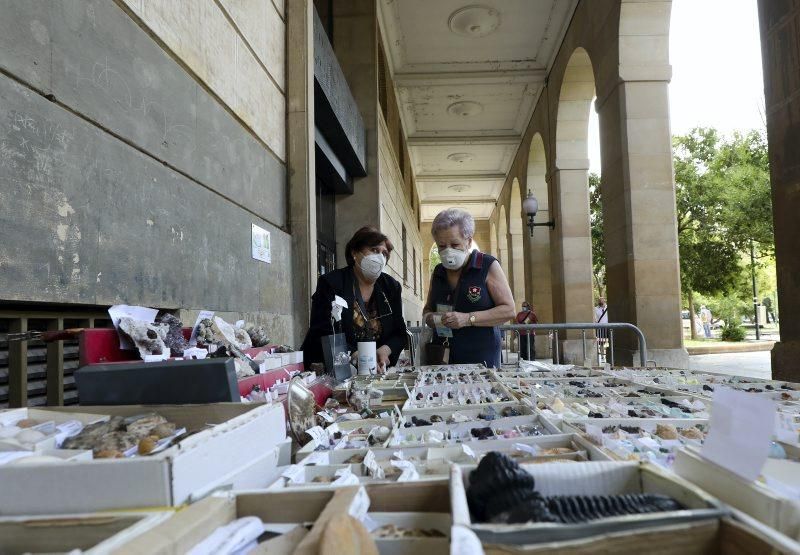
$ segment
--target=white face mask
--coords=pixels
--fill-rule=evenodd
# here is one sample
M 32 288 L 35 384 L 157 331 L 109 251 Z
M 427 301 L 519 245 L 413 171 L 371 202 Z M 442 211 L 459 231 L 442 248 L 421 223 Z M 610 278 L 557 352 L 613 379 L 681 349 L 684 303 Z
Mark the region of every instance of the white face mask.
M 382 253 L 373 253 L 372 254 L 364 255 L 360 262 L 360 267 L 362 272 L 366 278 L 372 281 L 376 281 L 383 271 L 386 265 L 386 260 Z
M 439 253 L 442 264 L 447 270 L 456 270 L 461 268 L 464 264 L 469 253 L 469 251 L 464 251 L 449 247 L 444 249 L 439 250 Z

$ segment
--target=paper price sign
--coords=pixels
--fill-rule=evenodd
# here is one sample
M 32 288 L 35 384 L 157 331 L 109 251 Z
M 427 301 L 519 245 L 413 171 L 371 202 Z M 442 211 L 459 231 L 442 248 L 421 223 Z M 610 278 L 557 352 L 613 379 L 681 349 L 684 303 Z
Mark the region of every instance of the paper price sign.
M 590 424 L 586 424 L 586 432 L 590 439 L 595 443 L 603 447 L 604 440 L 602 428 L 599 426 Z
M 286 478 L 292 483 L 303 483 L 305 476 L 305 471 L 303 466 L 299 465 L 292 465 L 283 471 L 281 475 Z
M 328 434 L 319 426 L 315 426 L 305 431 L 311 437 L 315 444 L 315 446 L 323 446 L 327 447 L 329 443 Z

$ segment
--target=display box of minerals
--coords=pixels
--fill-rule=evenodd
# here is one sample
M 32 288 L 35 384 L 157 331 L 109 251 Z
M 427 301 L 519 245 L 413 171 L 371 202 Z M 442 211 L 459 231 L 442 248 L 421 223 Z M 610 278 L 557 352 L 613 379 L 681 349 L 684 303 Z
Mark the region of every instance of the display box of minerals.
M 452 524 L 447 482 L 426 484 L 381 485 L 322 490 L 255 492 L 211 496 L 177 513 L 170 519 L 133 540 L 116 553 L 122 555 L 147 553 L 157 555 L 184 553 L 202 545 L 204 553 L 218 553 L 220 544 L 237 532 L 242 546 L 256 548 L 255 552 L 282 555 L 317 555 L 321 545 L 327 545 L 334 553 L 358 553 L 372 543 L 382 555 L 445 554 L 449 553 L 449 535 Z
M 80 413 L 101 415 L 108 420 L 91 425 L 64 441 L 63 446 L 71 450 L 80 449 L 94 455 L 94 459 L 65 460 L 54 457 L 17 464 L 0 464 L 0 515 L 24 515 L 82 513 L 106 510 L 180 505 L 197 499 L 218 488 L 265 486 L 273 476 L 286 435 L 283 405 L 222 403 L 202 405 L 172 405 L 79 407 Z M 69 408 L 44 408 L 37 411 L 54 417 L 70 413 Z M 165 429 L 174 435 L 161 440 L 158 435 Z
M 7 555 L 31 553 L 79 553 L 83 555 L 104 555 L 114 552 L 130 540 L 163 522 L 172 515 L 171 510 L 145 513 L 131 513 L 43 516 L 0 517 L 0 553 Z
M 497 544 L 536 544 L 544 542 L 570 540 L 658 525 L 675 524 L 719 517 L 726 513 L 718 501 L 687 481 L 676 477 L 653 465 L 628 462 L 555 463 L 519 465 L 498 453 L 488 453 L 477 468 L 473 465 L 453 466 L 451 470 L 451 500 L 454 524 L 470 527 L 483 542 Z
M 678 553 L 682 555 L 735 554 L 800 554 L 800 545 L 764 526 L 750 520 L 744 521 L 739 518 L 724 517 L 720 519 L 711 519 L 679 524 L 656 526 L 630 531 L 607 533 L 592 537 L 522 546 L 483 544 L 484 555 L 593 555 L 597 553 L 612 553 L 616 555 L 672 555 Z
M 738 509 L 795 540 L 800 540 L 800 500 L 797 496 L 797 488 L 790 492 L 791 486 L 783 486 L 783 491 L 779 490 L 781 482 L 771 481 L 774 487 L 762 480 L 749 481 L 722 467 L 706 459 L 695 449 L 686 448 L 677 452 L 673 468 L 675 473 L 702 488 L 729 505 Z M 797 469 L 798 463 L 787 460 L 768 459 L 761 475 L 772 476 L 777 479 L 783 478 L 787 482 L 796 481 L 800 474 Z M 788 471 L 783 467 L 795 468 Z

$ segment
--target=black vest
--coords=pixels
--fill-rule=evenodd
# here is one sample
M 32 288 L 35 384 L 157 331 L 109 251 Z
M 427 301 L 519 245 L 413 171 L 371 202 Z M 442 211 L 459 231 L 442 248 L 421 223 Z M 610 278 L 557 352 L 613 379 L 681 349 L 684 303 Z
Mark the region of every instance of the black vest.
M 473 250 L 467 265 L 463 270 L 456 289 L 452 291 L 448 282 L 446 269 L 440 264 L 434 269 L 432 277 L 430 306 L 436 311 L 439 304 L 453 306 L 453 311 L 467 313 L 478 312 L 490 309 L 496 306 L 489 293 L 486 283 L 489 270 L 496 259 L 490 255 Z M 499 367 L 501 342 L 499 329 L 495 327 L 467 327 L 453 331 L 453 337 L 449 339 L 450 349 L 450 364 L 484 363 L 488 367 Z M 437 337 L 433 341 L 440 344 L 444 341 Z

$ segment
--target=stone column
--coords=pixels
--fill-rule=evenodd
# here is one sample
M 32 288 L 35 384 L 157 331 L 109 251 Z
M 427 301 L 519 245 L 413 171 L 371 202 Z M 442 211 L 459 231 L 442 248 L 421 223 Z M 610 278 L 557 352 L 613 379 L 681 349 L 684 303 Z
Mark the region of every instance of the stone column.
M 513 281 L 511 282 L 516 308 L 518 311 L 522 302 L 526 297 L 525 270 L 524 239 L 521 231 L 517 232 L 513 231 L 509 234 L 511 249 L 511 268 Z
M 614 84 L 610 91 L 597 99 L 603 157 L 602 164 L 602 187 L 609 321 L 634 323 L 643 331 L 647 340 L 649 357 L 661 366 L 686 368 L 689 356 L 683 346 L 676 212 L 668 99 L 669 66 L 644 68 L 646 75 L 619 67 L 621 76 L 629 79 Z M 632 334 L 620 331 L 615 337 L 616 364 L 638 364 L 637 342 Z
M 550 246 L 551 230 L 547 227 L 535 227 L 532 238 L 528 232 L 525 236 L 526 252 L 526 271 L 527 281 L 526 288 L 528 299 L 532 304 L 540 323 L 553 323 L 553 298 L 551 271 L 551 251 Z M 551 217 L 547 195 L 537 195 L 539 202 L 539 210 L 535 219 L 536 223 L 549 221 Z M 544 357 L 549 351 L 547 334 L 537 334 L 536 341 L 537 356 Z
M 800 161 L 797 156 L 800 151 L 800 58 L 796 55 L 800 48 L 800 5 L 796 2 L 779 2 L 758 0 L 765 85 L 767 124 L 773 204 L 773 215 L 777 266 L 778 314 L 780 321 L 780 340 L 772 350 L 772 379 L 800 381 L 800 287 L 800 176 Z
M 588 323 L 593 321 L 592 266 L 588 186 L 588 160 L 571 160 L 559 159 L 553 176 L 554 190 L 553 194 L 556 228 L 550 235 L 552 272 L 553 314 L 555 322 L 572 323 Z M 568 338 L 562 342 L 561 350 L 563 361 L 583 364 L 583 349 L 580 332 L 560 333 L 560 339 Z
M 307 329 L 310 311 L 310 299 L 316 285 L 317 251 L 315 180 L 313 42 L 313 0 L 299 0 L 286 3 L 287 66 L 287 154 L 290 224 L 292 247 L 292 261 L 294 281 L 292 287 L 294 308 L 293 317 L 295 346 L 299 347 Z

